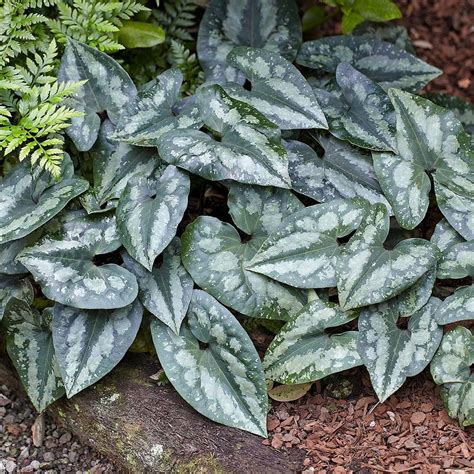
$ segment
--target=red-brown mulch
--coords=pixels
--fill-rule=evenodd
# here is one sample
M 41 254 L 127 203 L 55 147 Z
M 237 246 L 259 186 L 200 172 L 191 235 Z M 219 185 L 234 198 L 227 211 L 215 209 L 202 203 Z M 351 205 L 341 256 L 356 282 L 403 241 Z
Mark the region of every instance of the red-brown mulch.
M 456 421 L 449 418 L 438 395 L 438 389 L 426 374 L 408 380 L 404 387 L 382 404 L 378 404 L 367 374 L 360 370 L 354 380 L 362 379 L 361 393 L 353 398 L 340 400 L 329 397 L 319 384 L 313 385 L 312 392 L 301 399 L 290 403 L 273 403 L 268 422 L 271 437 L 263 442 L 281 450 L 298 448 L 306 452 L 303 469 L 304 474 L 315 472 L 322 473 L 379 472 L 408 472 L 439 473 L 457 469 L 466 472 L 474 471 L 474 427 L 463 430 Z

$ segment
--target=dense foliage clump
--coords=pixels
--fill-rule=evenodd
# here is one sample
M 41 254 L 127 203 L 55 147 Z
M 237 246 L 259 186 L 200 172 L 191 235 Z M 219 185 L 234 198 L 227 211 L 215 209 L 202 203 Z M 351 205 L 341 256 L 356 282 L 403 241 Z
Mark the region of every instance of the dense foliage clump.
M 398 28 L 357 27 L 352 35 L 328 37 L 303 43 L 298 7 L 293 0 L 212 0 L 202 16 L 197 39 L 197 57 L 186 45 L 197 8 L 183 0 L 157 14 L 146 24 L 168 28 L 168 40 L 147 46 L 150 58 L 137 54 L 138 62 L 127 61 L 127 51 L 115 60 L 100 48 L 96 37 L 71 34 L 57 25 L 52 29 L 65 46 L 57 76 L 50 75 L 56 54 L 55 44 L 3 69 L 0 147 L 14 156 L 0 184 L 0 309 L 8 352 L 38 411 L 65 394 L 70 397 L 99 380 L 119 362 L 135 340 L 140 327 L 151 334 L 159 361 L 173 387 L 197 410 L 214 421 L 266 436 L 267 379 L 285 385 L 311 383 L 338 372 L 364 365 L 381 402 L 429 366 L 450 414 L 464 426 L 474 423 L 473 333 L 461 323 L 474 319 L 474 292 L 471 281 L 474 269 L 474 163 L 472 145 L 473 112 L 467 104 L 415 94 L 442 72 L 414 56 L 405 32 Z M 120 31 L 133 48 L 136 16 L 144 11 L 131 1 L 95 11 L 119 12 L 103 34 Z M 251 320 L 277 332 L 262 361 L 245 329 Z M 227 197 L 225 210 L 205 207 L 206 194 L 214 190 Z M 60 22 L 75 8 L 85 13 L 88 2 L 60 3 Z M 147 82 L 144 78 L 162 69 L 152 56 L 166 54 L 172 66 Z M 31 18 L 28 27 L 32 32 L 41 22 Z M 67 139 L 54 137 L 66 129 Z

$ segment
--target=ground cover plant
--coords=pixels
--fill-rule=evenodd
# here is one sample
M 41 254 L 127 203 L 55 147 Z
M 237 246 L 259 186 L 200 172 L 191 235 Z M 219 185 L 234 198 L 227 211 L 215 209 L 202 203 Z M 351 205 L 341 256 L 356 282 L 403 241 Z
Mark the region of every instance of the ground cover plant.
M 474 319 L 474 292 L 471 281 L 474 268 L 474 164 L 471 134 L 474 119 L 470 106 L 437 96 L 424 97 L 416 93 L 442 72 L 415 57 L 402 29 L 355 28 L 353 34 L 303 42 L 298 7 L 292 0 L 211 0 L 198 27 L 197 54 L 203 72 L 199 75 L 194 56 L 189 70 L 172 66 L 147 83 L 145 79 L 161 66 L 126 62 L 127 54 L 113 58 L 114 47 L 98 49 L 100 38 L 74 35 L 53 26 L 64 46 L 57 76 L 52 73 L 57 52 L 55 43 L 20 62 L 3 66 L 0 144 L 5 153 L 4 175 L 0 183 L 0 313 L 7 350 L 35 407 L 40 411 L 65 394 L 69 398 L 98 381 L 118 364 L 140 333 L 150 333 L 161 365 L 172 386 L 199 412 L 217 422 L 266 436 L 267 386 L 279 382 L 278 397 L 306 391 L 312 382 L 353 367 L 365 366 L 381 403 L 398 390 L 406 380 L 429 368 L 450 413 L 463 427 L 474 423 L 473 335 L 464 322 Z M 261 362 L 247 330 L 250 321 L 276 332 Z M 203 198 L 213 188 L 227 195 L 226 209 L 206 209 Z M 185 42 L 187 33 L 171 20 L 177 13 L 170 9 L 155 16 Z M 181 43 L 170 41 L 166 47 L 171 57 Z M 123 42 L 133 46 L 133 32 Z

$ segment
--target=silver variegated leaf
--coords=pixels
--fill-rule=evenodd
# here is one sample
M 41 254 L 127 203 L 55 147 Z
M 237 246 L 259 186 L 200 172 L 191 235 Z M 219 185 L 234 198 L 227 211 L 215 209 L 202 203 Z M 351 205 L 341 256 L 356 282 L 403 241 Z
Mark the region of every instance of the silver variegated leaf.
M 30 304 L 33 302 L 34 292 L 31 282 L 27 278 L 21 279 L 15 275 L 8 275 L 0 274 L 0 322 L 2 319 L 5 308 L 10 299 L 16 298 Z
M 375 82 L 381 84 L 383 88 L 394 87 L 405 89 L 417 90 L 421 88 L 433 79 L 441 74 L 440 70 L 424 62 L 413 55 L 387 42 L 364 37 L 347 35 L 327 37 L 303 43 L 296 60 L 298 64 L 314 69 L 327 71 L 334 74 L 340 62 L 349 62 L 355 68 Z
M 389 218 L 387 208 L 382 204 L 375 204 L 369 211 L 359 228 L 342 250 L 337 260 L 336 270 L 339 299 L 342 308 L 347 309 L 360 307 L 382 302 L 394 297 L 411 286 L 436 264 L 438 253 L 436 246 L 425 240 L 416 238 L 404 240 L 399 243 L 391 250 L 386 250 L 383 245 L 389 233 Z
M 386 151 L 396 151 L 395 128 L 395 119 L 392 103 L 382 87 L 355 69 L 348 62 L 343 62 L 336 67 L 336 79 L 339 89 L 330 93 L 321 89 L 313 89 L 317 99 L 322 106 L 328 120 L 330 133 L 342 140 L 348 141 L 354 145 L 371 150 Z
M 465 131 L 472 135 L 474 132 L 474 105 L 461 99 L 456 96 L 449 95 L 442 93 L 435 93 L 437 92 L 425 94 L 427 98 L 436 104 L 453 112 L 460 122 L 463 124 Z
M 0 182 L 0 245 L 27 236 L 46 223 L 62 210 L 71 200 L 86 191 L 89 186 L 86 180 L 73 178 L 67 175 L 57 183 L 43 176 L 37 176 L 37 171 L 32 170 L 30 163 L 26 160 L 19 164 L 4 178 Z M 64 161 L 70 162 L 69 158 L 65 156 Z
M 113 369 L 118 364 L 134 341 L 142 320 L 143 306 L 136 300 L 133 304 L 113 311 L 89 310 L 78 309 L 56 304 L 53 311 L 52 332 L 54 347 L 60 370 L 68 398 L 76 394 L 99 380 Z
M 197 52 L 199 60 L 208 81 L 225 82 L 229 81 L 244 83 L 245 77 L 226 62 L 227 54 L 236 46 L 248 46 L 268 50 L 279 54 L 288 60 L 293 61 L 301 44 L 302 32 L 297 6 L 295 0 L 212 0 L 206 10 L 200 25 L 197 44 Z
M 326 119 L 318 103 L 310 85 L 296 67 L 278 54 L 260 49 L 244 47 L 237 47 L 232 50 L 227 59 L 228 63 L 241 71 L 251 83 L 251 92 L 237 86 L 226 86 L 226 91 L 233 97 L 253 106 L 281 128 L 285 130 L 300 129 L 328 128 Z
M 72 104 L 75 110 L 82 112 L 83 116 L 73 118 L 67 132 L 79 151 L 88 151 L 97 139 L 101 121 L 98 114 L 105 111 L 113 124 L 117 122 L 124 108 L 130 100 L 134 100 L 137 93 L 135 86 L 127 73 L 116 61 L 106 54 L 96 49 L 81 43 L 68 39 L 57 77 L 60 82 L 73 81 L 87 81 L 72 95 Z
M 231 313 L 208 294 L 195 289 L 186 320 L 178 336 L 165 325 L 156 319 L 151 322 L 151 330 L 155 347 L 161 364 L 168 378 L 180 395 L 196 410 L 212 420 L 225 425 L 239 428 L 266 437 L 266 417 L 268 404 L 265 380 L 259 357 L 248 335 Z
M 15 260 L 17 255 L 26 247 L 33 244 L 42 234 L 42 230 L 38 229 L 27 236 L 16 240 L 10 241 L 4 244 L 0 245 L 0 274 L 14 275 L 17 274 L 27 273 L 28 271 L 21 263 Z
M 474 276 L 474 241 L 466 242 L 456 230 L 450 225 L 446 219 L 442 219 L 436 226 L 430 241 L 435 244 L 442 253 L 438 263 L 438 278 L 444 278 L 457 279 L 469 276 Z
M 431 363 L 430 369 L 435 383 L 442 384 L 441 394 L 449 415 L 454 418 L 458 418 L 461 425 L 466 426 L 474 424 L 474 377 L 471 373 L 471 367 L 474 362 L 474 337 L 469 329 L 460 326 L 454 328 L 444 335 L 440 346 Z
M 286 188 L 290 188 L 290 179 L 288 173 L 288 161 L 286 151 L 281 143 L 280 130 L 262 114 L 248 104 L 231 98 L 219 85 L 204 85 L 198 91 L 196 97 L 197 105 L 204 123 L 207 127 L 220 137 L 219 141 L 202 131 L 188 129 L 171 131 L 162 137 L 158 146 L 160 156 L 163 160 L 210 180 L 224 180 L 228 179 L 249 184 L 268 185 Z
M 434 316 L 440 302 L 437 298 L 431 297 L 427 304 L 409 318 L 407 330 L 397 328 L 398 312 L 394 312 L 389 304 L 383 304 L 363 309 L 359 321 L 359 337 L 357 346 L 360 355 L 370 375 L 372 385 L 380 401 L 383 402 L 401 387 L 407 377 L 417 375 L 429 364 L 441 341 L 443 332 L 441 327 L 439 327 Z
M 101 126 L 97 141 L 88 153 L 86 161 L 91 160 L 93 169 L 93 180 L 92 187 L 80 197 L 81 203 L 88 213 L 97 213 L 104 212 L 116 207 L 119 198 L 129 179 L 135 176 L 149 176 L 157 166 L 164 169 L 164 165 L 159 159 L 156 149 L 131 146 L 124 143 L 113 142 L 110 138 L 114 131 L 114 126 L 109 120 L 105 120 Z
M 319 202 L 327 202 L 334 199 L 359 197 L 365 199 L 371 204 L 381 202 L 390 208 L 389 204 L 383 195 L 374 171 L 371 157 L 361 149 L 353 146 L 348 143 L 329 136 L 330 137 L 319 137 L 318 140 L 324 149 L 324 155 L 322 160 L 311 147 L 304 143 L 292 140 L 285 143 L 289 161 L 289 171 L 292 184 L 292 189 Z
M 197 108 L 191 102 L 178 113 L 175 113 L 175 106 L 179 100 L 180 87 L 183 81 L 183 74 L 177 69 L 169 69 L 161 74 L 139 91 L 136 99 L 127 104 L 118 122 L 113 138 L 120 141 L 139 146 L 156 146 L 160 137 L 165 133 L 175 129 L 190 128 L 200 128 L 201 124 Z
M 138 281 L 139 291 L 139 298 L 145 308 L 178 335 L 183 320 L 186 315 L 192 295 L 194 283 L 181 262 L 180 240 L 176 236 L 163 253 L 163 261 L 160 267 L 154 267 L 150 273 L 127 255 L 122 256 L 127 269 L 134 273 Z
M 469 286 L 458 288 L 451 296 L 447 297 L 439 307 L 435 315 L 436 320 L 439 325 L 444 325 L 460 321 L 474 320 L 474 287 L 472 284 Z
M 326 329 L 344 325 L 357 317 L 357 312 L 344 312 L 335 304 L 316 299 L 307 305 L 281 329 L 268 348 L 263 363 L 267 378 L 286 384 L 297 384 L 319 380 L 331 374 L 361 365 L 361 360 L 357 351 L 357 341 L 358 335 L 356 331 L 348 331 L 337 334 L 333 333 L 326 333 Z
M 130 180 L 121 196 L 117 209 L 117 223 L 122 243 L 130 255 L 151 272 L 155 258 L 168 246 L 176 233 L 176 229 L 182 218 L 186 208 L 190 186 L 189 176 L 184 172 L 173 166 L 168 166 L 162 175 L 157 179 L 141 177 L 134 178 Z
M 20 379 L 34 407 L 41 413 L 49 405 L 64 395 L 64 389 L 53 345 L 51 330 L 51 309 L 45 309 L 42 314 L 35 309 L 30 307 L 28 303 L 13 297 L 5 308 L 6 344 L 7 351 L 16 369 Z
M 94 257 L 117 248 L 117 241 L 112 220 L 112 228 L 108 225 L 95 227 L 91 219 L 90 226 L 80 229 L 78 233 L 66 229 L 64 233 L 58 233 L 53 237 L 46 236 L 36 244 L 22 251 L 18 258 L 21 263 L 30 271 L 46 296 L 54 301 L 77 308 L 88 309 L 109 309 L 120 308 L 128 305 L 134 301 L 138 293 L 138 288 L 136 279 L 129 271 L 113 263 L 98 265 L 94 264 Z
M 366 212 L 368 203 L 364 200 L 358 199 L 332 200 L 327 203 L 314 205 L 301 210 L 287 217 L 281 224 L 263 243 L 254 257 L 246 265 L 246 269 L 269 277 L 280 282 L 299 288 L 322 288 L 334 286 L 336 282 L 335 263 L 341 249 L 337 239 L 347 235 L 357 228 Z
M 397 140 L 398 154 L 380 153 L 373 153 L 374 167 L 385 195 L 391 204 L 398 222 L 403 228 L 412 229 L 418 225 L 425 216 L 429 203 L 430 180 L 427 172 L 433 172 L 434 181 L 440 185 L 435 188 L 441 209 L 452 226 L 468 240 L 474 238 L 474 209 L 472 197 L 474 190 L 474 180 L 473 153 L 469 148 L 469 138 L 463 130 L 461 124 L 452 113 L 423 98 L 399 90 L 391 89 L 389 95 L 394 105 L 397 117 Z
M 404 50 L 412 54 L 415 54 L 415 49 L 412 45 L 408 31 L 405 27 L 396 25 L 389 23 L 381 23 L 366 21 L 359 25 L 353 30 L 352 34 L 370 39 L 376 39 L 380 41 L 384 41 L 392 44 L 399 49 Z

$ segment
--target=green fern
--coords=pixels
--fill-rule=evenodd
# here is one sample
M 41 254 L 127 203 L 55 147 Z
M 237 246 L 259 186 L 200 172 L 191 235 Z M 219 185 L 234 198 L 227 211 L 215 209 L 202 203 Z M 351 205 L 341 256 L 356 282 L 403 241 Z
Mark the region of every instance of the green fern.
M 193 94 L 199 85 L 201 85 L 204 81 L 204 75 L 201 69 L 195 53 L 193 53 L 182 44 L 172 39 L 170 46 L 168 57 L 168 62 L 173 66 L 177 67 L 182 72 L 184 80 L 182 88 L 182 92 L 186 94 Z
M 174 40 L 186 42 L 194 40 L 188 30 L 188 29 L 196 24 L 196 14 L 197 4 L 192 0 L 166 0 L 163 4 L 161 9 L 153 9 L 153 16 L 155 19 L 166 31 L 169 41 Z
M 60 165 L 64 154 L 63 149 L 63 139 L 61 133 L 69 124 L 69 120 L 82 114 L 63 103 L 65 99 L 75 92 L 84 82 L 58 83 L 56 77 L 52 75 L 57 54 L 57 48 L 54 40 L 44 55 L 35 54 L 33 59 L 27 57 L 25 66 L 9 66 L 0 71 L 0 149 L 4 157 L 10 154 L 15 153 L 20 161 L 29 158 L 31 162 L 50 172 L 53 176 L 58 177 L 60 173 Z

